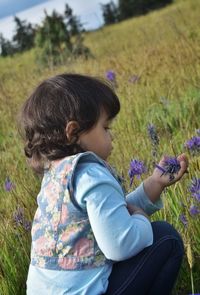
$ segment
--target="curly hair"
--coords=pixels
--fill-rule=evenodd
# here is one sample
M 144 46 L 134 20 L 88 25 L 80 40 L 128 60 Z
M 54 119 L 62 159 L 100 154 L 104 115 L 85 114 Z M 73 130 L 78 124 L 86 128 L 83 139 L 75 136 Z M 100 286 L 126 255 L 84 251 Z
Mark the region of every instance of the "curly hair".
M 108 82 L 90 76 L 75 74 L 60 74 L 45 80 L 37 87 L 23 105 L 20 116 L 20 132 L 25 142 L 24 150 L 31 166 L 36 172 L 41 173 L 44 171 L 45 164 L 50 161 L 60 159 L 83 151 L 77 143 L 79 134 L 92 129 L 98 121 L 102 108 L 107 112 L 109 119 L 114 118 L 118 113 L 120 109 L 120 103 L 118 98 L 111 86 Z M 76 121 L 80 127 L 73 134 L 72 140 L 68 141 L 66 134 L 66 126 L 68 122 L 74 120 Z

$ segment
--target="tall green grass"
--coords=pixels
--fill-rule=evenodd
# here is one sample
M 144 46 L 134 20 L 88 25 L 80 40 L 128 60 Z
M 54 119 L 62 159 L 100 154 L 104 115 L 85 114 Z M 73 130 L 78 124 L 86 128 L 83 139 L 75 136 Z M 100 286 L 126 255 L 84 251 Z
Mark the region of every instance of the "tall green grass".
M 200 6 L 200 0 L 178 1 L 174 4 L 162 10 L 114 25 L 103 28 L 96 32 L 86 34 L 85 40 L 94 55 L 94 59 L 70 61 L 55 69 L 41 68 L 35 61 L 35 51 L 33 50 L 22 55 L 18 55 L 13 58 L 0 59 L 0 209 L 0 294 L 5 295 L 25 294 L 25 285 L 29 262 L 30 248 L 30 232 L 15 224 L 13 216 L 19 206 L 24 208 L 24 219 L 32 221 L 36 206 L 36 198 L 40 183 L 40 179 L 28 168 L 23 153 L 23 146 L 17 130 L 17 114 L 22 103 L 32 90 L 41 80 L 57 73 L 68 72 L 86 73 L 97 76 L 104 76 L 107 70 L 112 69 L 116 74 L 118 87 L 116 91 L 121 100 L 121 111 L 113 124 L 114 142 L 114 151 L 109 161 L 125 176 L 126 187 L 129 191 L 128 169 L 131 158 L 137 158 L 144 161 L 149 166 L 149 171 L 145 178 L 153 169 L 151 151 L 152 147 L 147 135 L 147 126 L 149 122 L 156 125 L 160 140 L 158 152 L 158 158 L 164 154 L 177 155 L 185 150 L 184 145 L 185 141 L 195 134 L 195 130 L 200 128 L 199 120 L 200 112 L 200 20 L 199 16 Z M 183 237 L 187 255 L 186 254 L 174 294 L 181 295 L 192 293 L 192 280 L 194 285 L 194 292 L 200 292 L 200 217 L 192 218 L 189 214 L 190 198 L 188 187 L 193 176 L 200 177 L 200 159 L 188 154 L 190 162 L 189 174 L 183 177 L 181 182 L 167 189 L 163 196 L 165 207 L 153 216 L 153 220 L 163 219 L 168 221 L 176 227 Z M 15 186 L 10 192 L 5 191 L 4 185 L 7 175 Z M 189 221 L 187 228 L 181 223 L 179 217 L 180 213 L 185 213 Z M 130 83 L 129 79 L 134 74 L 141 78 L 135 83 Z M 193 260 L 191 265 L 191 255 L 187 250 L 191 246 Z M 169 102 L 165 105 L 162 101 L 163 96 Z M 139 184 L 139 180 L 135 180 L 133 187 Z M 186 204 L 186 208 L 181 205 Z

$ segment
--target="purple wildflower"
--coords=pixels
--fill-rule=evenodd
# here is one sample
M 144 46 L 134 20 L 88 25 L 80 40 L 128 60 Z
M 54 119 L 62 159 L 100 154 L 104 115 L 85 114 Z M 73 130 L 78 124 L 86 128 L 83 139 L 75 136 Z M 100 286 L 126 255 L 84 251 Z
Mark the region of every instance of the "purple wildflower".
M 109 81 L 114 82 L 116 82 L 116 75 L 114 71 L 110 70 L 109 69 L 106 73 L 106 77 Z
M 132 159 L 130 163 L 130 167 L 128 173 L 131 181 L 130 182 L 130 186 L 131 186 L 134 178 L 136 175 L 139 179 L 140 177 L 143 173 L 146 173 L 147 169 L 143 162 L 136 159 Z
M 153 145 L 157 146 L 159 144 L 159 140 L 155 125 L 151 124 L 148 124 L 147 129 L 149 137 Z
M 13 215 L 13 219 L 16 225 L 18 226 L 23 224 L 24 218 L 24 212 L 23 208 L 19 207 L 18 207 L 16 211 L 15 211 Z
M 164 173 L 161 174 L 161 176 L 164 175 L 169 174 L 170 180 L 171 182 L 174 178 L 174 174 L 178 173 L 178 172 L 180 169 L 181 168 L 180 163 L 177 159 L 176 157 L 166 157 L 166 159 L 165 159 L 163 167 L 160 166 L 156 164 L 155 166 Z
M 189 189 L 193 197 L 199 202 L 200 202 L 200 178 L 193 178 L 191 186 L 190 185 Z
M 200 151 L 200 136 L 193 136 L 192 138 L 185 143 L 185 147 L 194 155 L 199 153 Z
M 191 205 L 189 211 L 192 216 L 198 215 L 200 212 L 199 208 L 197 206 L 193 205 Z
M 27 231 L 29 231 L 31 228 L 31 222 L 26 220 L 24 220 L 23 225 L 24 229 Z
M 129 82 L 134 84 L 135 83 L 139 82 L 140 78 L 141 77 L 137 75 L 133 75 L 129 78 Z
M 156 129 L 155 125 L 151 124 L 148 124 L 147 129 L 148 135 L 151 141 L 152 147 L 152 155 L 155 159 L 157 155 L 157 153 L 159 143 L 159 139 Z
M 182 213 L 179 217 L 180 221 L 182 222 L 184 226 L 187 226 L 188 221 L 187 220 L 185 215 L 183 214 Z
M 180 169 L 181 168 L 180 163 L 177 159 L 176 157 L 166 157 L 164 165 L 164 167 L 167 173 L 174 174 L 174 173 L 178 173 L 178 172 Z
M 27 231 L 29 231 L 31 228 L 31 222 L 25 219 L 24 213 L 24 209 L 18 206 L 17 210 L 15 211 L 13 215 L 13 219 L 17 227 L 18 226 L 23 226 L 23 228 Z
M 12 182 L 8 176 L 5 181 L 5 182 L 4 186 L 6 191 L 9 192 L 13 189 L 15 188 L 15 186 Z

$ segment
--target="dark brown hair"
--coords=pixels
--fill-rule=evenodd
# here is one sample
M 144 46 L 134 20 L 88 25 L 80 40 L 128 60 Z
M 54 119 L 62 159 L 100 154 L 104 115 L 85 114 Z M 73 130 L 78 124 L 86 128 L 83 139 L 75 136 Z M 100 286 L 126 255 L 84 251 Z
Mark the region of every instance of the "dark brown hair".
M 44 171 L 44 165 L 47 161 L 56 160 L 82 151 L 80 146 L 76 142 L 80 133 L 88 130 L 95 126 L 99 118 L 101 110 L 104 109 L 108 115 L 109 119 L 115 118 L 120 109 L 120 105 L 119 100 L 113 89 L 107 82 L 90 76 L 75 74 L 61 74 L 45 80 L 39 85 L 25 102 L 22 108 L 20 117 L 21 125 L 20 132 L 25 141 L 24 151 L 29 160 L 30 164 L 34 170 L 40 173 Z M 67 123 L 72 120 L 77 121 L 80 127 L 74 134 L 73 140 L 68 142 L 65 130 Z

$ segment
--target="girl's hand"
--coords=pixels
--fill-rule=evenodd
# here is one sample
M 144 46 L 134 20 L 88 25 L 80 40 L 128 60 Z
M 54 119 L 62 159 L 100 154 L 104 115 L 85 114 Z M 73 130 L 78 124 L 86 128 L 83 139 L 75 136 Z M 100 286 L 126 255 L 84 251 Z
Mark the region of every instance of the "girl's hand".
M 166 157 L 163 157 L 159 163 L 157 167 L 161 167 L 159 168 L 155 168 L 154 172 L 153 170 L 152 178 L 153 178 L 156 184 L 157 181 L 157 184 L 164 188 L 171 185 L 180 180 L 185 173 L 187 173 L 187 171 L 188 165 L 189 165 L 187 156 L 184 154 L 182 154 L 178 156 L 177 159 L 180 165 L 180 168 L 178 172 L 173 174 L 166 173 L 163 173 L 164 169 L 165 169 L 165 161 Z M 163 167 L 163 171 L 162 170 Z
M 144 211 L 144 210 L 134 205 L 132 205 L 128 203 L 127 204 L 127 210 L 128 210 L 130 215 L 139 214 L 143 215 L 144 216 L 149 219 L 149 217 Z

